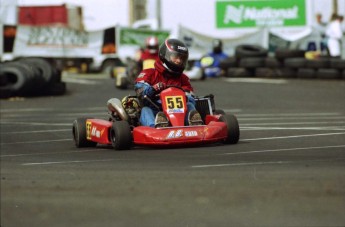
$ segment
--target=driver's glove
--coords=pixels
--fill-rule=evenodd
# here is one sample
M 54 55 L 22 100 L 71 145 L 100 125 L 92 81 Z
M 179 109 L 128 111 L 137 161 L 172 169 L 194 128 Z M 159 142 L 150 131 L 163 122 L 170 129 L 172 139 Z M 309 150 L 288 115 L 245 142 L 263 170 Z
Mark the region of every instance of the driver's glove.
M 162 82 L 160 82 L 156 83 L 156 84 L 152 86 L 154 90 L 158 93 L 166 88 L 166 84 Z

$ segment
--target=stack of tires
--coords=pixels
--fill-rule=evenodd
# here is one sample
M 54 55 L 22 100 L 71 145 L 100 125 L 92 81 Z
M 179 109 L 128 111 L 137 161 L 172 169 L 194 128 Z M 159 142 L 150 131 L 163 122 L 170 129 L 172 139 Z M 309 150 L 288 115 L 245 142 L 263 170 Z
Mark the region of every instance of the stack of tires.
M 258 77 L 281 78 L 303 78 L 334 79 L 345 79 L 345 60 L 330 58 L 306 59 L 305 56 L 305 51 L 301 50 L 279 49 L 276 50 L 273 57 L 268 57 L 268 50 L 260 46 L 254 45 L 238 45 L 235 50 L 235 56 L 229 58 L 222 63 L 222 67 L 226 72 L 226 77 Z
M 39 58 L 24 58 L 17 60 L 8 62 L 0 63 L 0 98 L 7 98 L 15 96 L 29 96 L 52 95 L 63 95 L 66 91 L 66 84 L 63 82 L 61 82 L 61 72 L 55 68 L 47 61 L 43 59 Z

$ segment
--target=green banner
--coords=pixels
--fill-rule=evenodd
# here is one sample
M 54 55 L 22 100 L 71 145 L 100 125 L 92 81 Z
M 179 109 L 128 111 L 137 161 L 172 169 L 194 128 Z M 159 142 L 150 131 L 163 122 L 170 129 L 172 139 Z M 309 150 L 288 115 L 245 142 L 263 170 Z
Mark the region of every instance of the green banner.
M 120 40 L 120 45 L 127 45 L 144 46 L 145 39 L 150 36 L 154 36 L 158 38 L 159 43 L 160 43 L 164 42 L 165 38 L 166 40 L 170 34 L 170 32 L 169 31 L 165 31 L 159 30 L 161 31 L 143 29 L 139 29 L 127 28 L 121 27 L 120 30 L 119 34 Z
M 270 26 L 268 27 L 277 26 L 281 27 L 288 26 L 306 26 L 306 5 L 305 0 L 262 0 L 258 1 L 252 0 L 240 0 L 242 1 L 234 0 L 225 1 L 223 0 L 218 0 L 216 3 L 216 28 L 244 28 L 255 27 Z

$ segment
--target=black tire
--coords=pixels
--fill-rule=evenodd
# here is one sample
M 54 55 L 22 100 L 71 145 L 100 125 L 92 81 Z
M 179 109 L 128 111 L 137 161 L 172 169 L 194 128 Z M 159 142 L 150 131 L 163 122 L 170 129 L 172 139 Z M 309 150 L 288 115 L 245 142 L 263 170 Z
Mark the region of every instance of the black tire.
M 263 67 L 265 63 L 265 58 L 261 57 L 247 57 L 249 58 L 244 58 L 240 59 L 239 63 L 239 67 L 246 68 L 254 68 Z
M 311 79 L 316 77 L 316 70 L 312 68 L 299 68 L 297 71 L 297 77 L 303 79 Z
M 330 61 L 330 68 L 339 69 L 345 70 L 345 59 L 332 59 L 328 60 Z
M 298 50 L 282 49 L 277 49 L 275 52 L 275 56 L 279 61 L 283 60 L 287 58 L 303 58 L 305 55 L 305 51 L 303 50 Z
M 282 62 L 281 62 L 276 58 L 272 57 L 269 57 L 265 58 L 265 67 L 270 68 L 281 68 L 283 66 Z
M 309 68 L 316 68 L 314 69 L 323 68 L 328 68 L 330 67 L 330 63 L 329 59 L 321 58 L 322 59 L 306 60 L 306 67 Z
M 304 68 L 306 64 L 306 59 L 304 58 L 288 58 L 284 60 L 284 66 L 288 68 Z
M 322 69 L 318 69 L 316 73 L 316 77 L 320 79 L 339 79 L 341 78 L 341 74 L 339 70 L 330 68 L 326 68 Z
M 282 78 L 296 78 L 297 76 L 297 70 L 292 68 L 280 68 L 282 69 L 278 69 L 276 70 L 277 76 L 277 77 Z
M 235 55 L 237 58 L 256 57 L 267 57 L 268 53 L 268 50 L 258 45 L 255 45 L 245 44 L 243 45 L 238 45 L 235 49 Z
M 132 144 L 132 135 L 129 123 L 126 121 L 117 121 L 115 122 L 114 122 L 110 131 L 110 139 L 112 143 L 113 148 L 116 150 L 128 150 L 131 148 Z
M 52 65 L 46 60 L 41 58 L 24 58 L 19 60 L 19 62 L 21 62 L 29 64 L 35 66 L 40 71 L 40 75 L 44 81 L 45 85 L 46 84 L 54 83 L 56 80 L 55 76 L 56 77 L 55 72 Z
M 237 67 L 235 68 L 228 68 L 226 75 L 226 77 L 253 77 L 254 75 L 253 71 L 246 68 L 243 68 Z
M 234 144 L 238 143 L 240 136 L 240 131 L 238 122 L 236 117 L 235 116 L 230 114 L 231 115 L 222 115 L 219 119 L 219 121 L 224 122 L 226 123 L 227 127 L 228 135 L 226 139 L 225 138 L 224 143 L 229 144 Z
M 22 67 L 20 67 L 8 64 L 3 64 L 0 69 L 1 84 L 0 89 L 0 94 L 1 98 L 7 98 L 13 96 L 21 96 L 26 94 L 32 85 L 30 80 L 31 76 L 30 77 L 25 74 L 25 72 Z
M 256 68 L 255 71 L 255 77 L 264 78 L 276 78 L 277 76 L 277 69 L 271 68 L 261 67 L 263 68 L 259 67 L 261 68 Z
M 87 118 L 79 118 L 75 120 L 74 119 L 72 131 L 73 135 L 74 142 L 77 148 L 85 147 L 94 147 L 98 144 L 95 142 L 91 141 L 87 139 L 87 129 L 86 122 Z M 91 129 L 90 130 L 91 132 Z
M 225 71 L 229 68 L 232 67 L 236 67 L 238 66 L 237 59 L 234 57 L 229 57 L 220 61 L 219 67 Z

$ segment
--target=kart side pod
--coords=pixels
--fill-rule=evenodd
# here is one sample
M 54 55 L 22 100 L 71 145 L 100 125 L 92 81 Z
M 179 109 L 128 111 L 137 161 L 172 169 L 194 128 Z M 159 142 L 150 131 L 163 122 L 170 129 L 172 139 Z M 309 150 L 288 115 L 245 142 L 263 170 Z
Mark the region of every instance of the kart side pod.
M 107 105 L 108 109 L 112 114 L 115 113 L 123 120 L 126 121 L 128 120 L 128 116 L 126 112 L 122 106 L 122 104 L 120 100 L 116 98 L 112 98 L 107 101 Z

